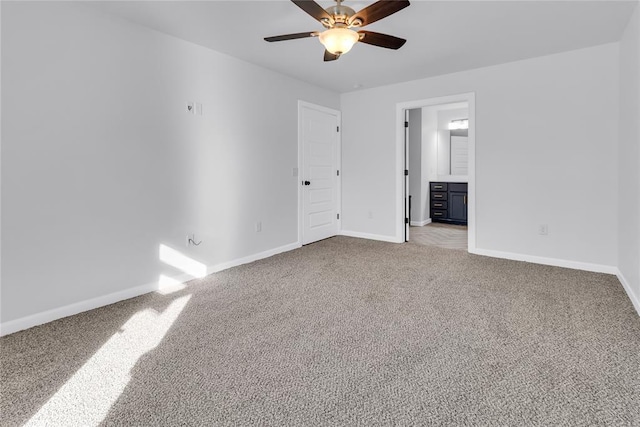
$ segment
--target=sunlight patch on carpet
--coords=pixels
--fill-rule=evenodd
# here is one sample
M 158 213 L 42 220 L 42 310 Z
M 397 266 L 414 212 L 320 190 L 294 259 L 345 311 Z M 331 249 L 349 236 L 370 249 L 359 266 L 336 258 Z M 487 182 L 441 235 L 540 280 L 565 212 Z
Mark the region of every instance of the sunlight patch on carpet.
M 157 293 L 164 295 L 166 295 L 185 289 L 186 285 L 178 280 L 172 278 L 165 275 L 160 275 L 158 284 L 158 288 Z
M 147 309 L 135 314 L 122 326 L 121 330 L 112 336 L 42 407 L 25 425 L 29 426 L 60 425 L 94 426 L 103 421 L 112 406 L 125 389 L 131 378 L 131 372 L 140 357 L 157 346 L 183 310 L 192 296 L 188 295 L 174 300 L 164 311 L 159 312 L 154 309 Z

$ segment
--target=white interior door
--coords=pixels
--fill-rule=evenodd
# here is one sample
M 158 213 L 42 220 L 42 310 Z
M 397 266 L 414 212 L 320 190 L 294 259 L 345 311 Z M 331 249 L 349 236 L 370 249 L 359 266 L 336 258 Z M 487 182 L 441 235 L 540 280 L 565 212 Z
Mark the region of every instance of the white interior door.
M 409 177 L 408 173 L 409 167 L 409 116 L 410 114 L 408 108 L 405 112 L 405 137 L 404 144 L 405 152 L 404 150 L 405 158 L 404 178 L 405 194 L 405 213 L 404 217 L 405 227 L 405 242 L 408 242 L 410 238 L 409 234 L 410 232 L 409 213 L 410 209 L 409 192 Z
M 306 104 L 300 104 L 300 132 L 302 155 L 301 183 L 302 187 L 302 244 L 307 244 L 336 235 L 339 228 L 338 196 L 339 184 L 339 176 L 338 157 L 340 112 Z

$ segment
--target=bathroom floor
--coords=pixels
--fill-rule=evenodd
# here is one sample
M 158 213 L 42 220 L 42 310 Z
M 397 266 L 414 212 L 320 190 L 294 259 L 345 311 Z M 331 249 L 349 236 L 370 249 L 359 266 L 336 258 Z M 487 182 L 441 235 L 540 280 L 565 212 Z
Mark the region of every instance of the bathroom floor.
M 410 227 L 409 241 L 420 245 L 435 246 L 448 249 L 452 249 L 467 250 L 467 226 L 439 223 L 433 223 L 420 227 Z

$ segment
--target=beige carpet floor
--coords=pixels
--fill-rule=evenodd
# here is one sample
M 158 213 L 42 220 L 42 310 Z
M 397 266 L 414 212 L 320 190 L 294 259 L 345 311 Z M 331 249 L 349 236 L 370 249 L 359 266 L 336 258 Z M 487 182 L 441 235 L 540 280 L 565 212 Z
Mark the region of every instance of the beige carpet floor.
M 334 425 L 424 425 L 541 426 L 640 425 L 640 321 L 618 280 L 613 276 L 483 257 L 429 246 L 385 243 L 339 236 L 190 283 L 186 288 L 166 295 L 150 294 L 0 338 L 1 359 L 1 426 L 29 425 L 74 426 L 246 425 L 303 426 Z
M 435 246 L 447 249 L 452 249 L 467 250 L 468 246 L 468 227 L 463 225 L 458 225 L 443 223 L 431 223 L 421 227 L 410 227 L 409 237 L 409 241 L 413 243 L 431 246 Z

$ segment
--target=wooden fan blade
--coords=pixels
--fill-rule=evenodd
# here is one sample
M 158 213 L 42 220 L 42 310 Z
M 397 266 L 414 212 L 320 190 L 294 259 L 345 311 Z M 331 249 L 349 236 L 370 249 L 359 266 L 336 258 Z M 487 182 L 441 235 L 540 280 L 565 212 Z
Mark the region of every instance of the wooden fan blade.
M 315 37 L 320 34 L 317 32 L 306 32 L 302 33 L 298 33 L 283 35 L 269 37 L 265 37 L 264 40 L 268 42 L 273 42 L 289 40 L 296 39 L 311 37 Z
M 365 26 L 395 13 L 409 6 L 410 2 L 407 0 L 380 0 L 361 10 L 348 19 L 349 26 L 357 19 L 363 23 L 359 26 Z
M 357 32 L 360 34 L 360 42 L 380 47 L 397 50 L 405 44 L 407 40 L 389 35 L 380 33 L 362 30 Z
M 327 20 L 332 24 L 334 23 L 332 16 L 327 13 L 319 4 L 312 0 L 290 0 L 295 4 L 307 13 L 318 21 Z
M 324 58 L 324 62 L 337 60 L 340 56 L 332 53 L 326 50 L 325 49 Z

